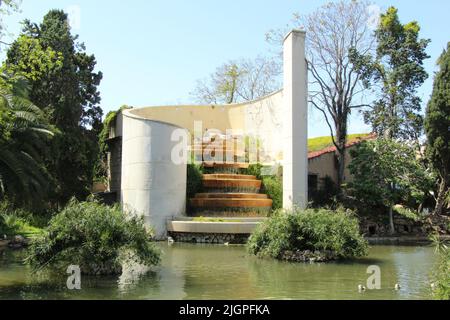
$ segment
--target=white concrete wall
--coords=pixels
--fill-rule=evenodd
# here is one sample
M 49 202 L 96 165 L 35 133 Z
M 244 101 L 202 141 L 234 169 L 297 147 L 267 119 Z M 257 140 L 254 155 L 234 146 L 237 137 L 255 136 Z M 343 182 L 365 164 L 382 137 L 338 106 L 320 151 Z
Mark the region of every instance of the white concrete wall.
M 283 107 L 283 143 L 284 148 L 283 155 L 283 208 L 290 209 L 294 207 L 306 208 L 308 201 L 308 195 L 307 191 L 308 181 L 308 148 L 307 143 L 308 135 L 307 120 L 308 112 L 307 98 L 308 94 L 307 85 L 307 65 L 305 55 L 305 39 L 306 33 L 301 31 L 293 30 L 286 37 L 284 41 L 284 83 L 283 96 L 284 100 Z
M 228 130 L 232 130 L 243 135 L 251 135 L 258 139 L 261 143 L 265 157 L 262 161 L 268 164 L 281 161 L 283 157 L 283 147 L 280 143 L 283 130 L 283 91 L 280 90 L 267 96 L 254 101 L 242 103 L 217 106 L 199 105 L 159 106 L 134 109 L 135 114 L 143 118 L 166 122 L 188 129 L 194 135 L 194 121 L 201 121 L 203 125 L 203 130 L 210 129 L 218 129 L 224 133 Z
M 157 239 L 162 239 L 166 237 L 166 223 L 169 218 L 185 214 L 186 194 L 186 181 L 187 173 L 186 164 L 176 164 L 171 160 L 172 149 L 180 143 L 171 141 L 172 133 L 180 128 L 170 124 L 144 119 L 133 114 L 133 110 L 126 110 L 123 114 L 122 178 L 121 202 L 125 210 L 144 216 L 145 222 L 153 228 Z M 186 142 L 183 147 L 187 148 Z
M 245 126 L 244 131 L 246 135 L 253 136 L 260 140 L 263 154 L 260 161 L 267 164 L 280 163 L 283 159 L 283 145 L 279 142 L 283 134 L 283 104 L 284 100 L 283 95 L 283 89 L 262 99 L 246 104 L 244 108 L 245 112 Z

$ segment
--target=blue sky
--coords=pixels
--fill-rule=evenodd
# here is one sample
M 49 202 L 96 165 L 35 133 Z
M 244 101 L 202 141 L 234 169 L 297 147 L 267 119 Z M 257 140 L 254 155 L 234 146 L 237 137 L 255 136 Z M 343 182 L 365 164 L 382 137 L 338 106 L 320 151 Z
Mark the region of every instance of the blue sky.
M 190 93 L 195 86 L 196 80 L 206 77 L 219 65 L 231 59 L 244 58 L 253 58 L 274 49 L 265 42 L 265 33 L 271 29 L 284 27 L 291 19 L 293 12 L 308 14 L 326 1 L 299 0 L 131 0 L 126 2 L 117 0 L 22 0 L 21 13 L 16 13 L 5 19 L 8 26 L 8 31 L 17 37 L 21 27 L 19 22 L 26 18 L 39 23 L 47 11 L 53 8 L 67 9 L 75 7 L 80 9 L 79 27 L 74 32 L 79 34 L 89 53 L 94 53 L 98 61 L 98 67 L 105 75 L 101 85 L 102 107 L 106 112 L 124 105 L 141 106 L 190 103 Z M 427 51 L 432 56 L 425 64 L 430 75 L 436 70 L 434 63 L 450 39 L 450 0 L 429 0 L 425 1 L 407 0 L 379 0 L 373 2 L 384 9 L 391 5 L 398 7 L 402 22 L 417 20 L 422 28 L 421 36 L 433 40 Z M 317 112 L 310 115 L 309 137 L 328 135 L 329 131 Z M 353 115 L 349 128 L 352 133 L 370 130 L 357 115 Z M 420 94 L 426 102 L 432 90 L 432 77 L 421 87 Z

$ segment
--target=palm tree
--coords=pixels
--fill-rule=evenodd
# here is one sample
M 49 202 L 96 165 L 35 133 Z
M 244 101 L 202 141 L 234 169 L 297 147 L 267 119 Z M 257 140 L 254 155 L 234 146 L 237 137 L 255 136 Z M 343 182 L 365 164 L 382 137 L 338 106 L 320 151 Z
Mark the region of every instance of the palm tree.
M 46 143 L 53 134 L 51 129 L 46 122 L 44 112 L 27 99 L 27 88 L 25 80 L 17 79 L 11 84 L 11 78 L 7 75 L 0 75 L 0 198 L 6 197 L 16 203 L 29 204 L 45 195 L 48 184 L 48 176 L 41 156 L 46 148 Z

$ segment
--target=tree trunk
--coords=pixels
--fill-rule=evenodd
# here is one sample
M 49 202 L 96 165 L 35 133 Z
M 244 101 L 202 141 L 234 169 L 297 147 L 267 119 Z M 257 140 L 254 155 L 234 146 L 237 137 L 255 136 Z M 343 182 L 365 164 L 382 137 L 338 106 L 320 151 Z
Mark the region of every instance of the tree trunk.
M 346 156 L 347 132 L 347 116 L 341 115 L 335 125 L 336 131 L 336 141 L 337 147 L 336 145 L 337 152 L 336 150 L 337 162 L 337 179 L 338 197 L 342 196 L 342 185 L 345 181 Z
M 439 187 L 438 196 L 436 202 L 436 206 L 434 211 L 434 215 L 441 215 L 443 211 L 444 204 L 445 204 L 448 191 L 447 185 L 445 179 L 442 179 Z
M 337 151 L 337 185 L 339 193 L 340 195 L 342 192 L 342 184 L 344 183 L 345 173 L 345 164 L 346 166 L 345 159 L 345 153 L 346 151 L 345 146 L 341 149 Z
M 390 206 L 389 211 L 389 219 L 390 229 L 390 233 L 392 236 L 395 232 L 395 229 L 393 215 L 393 208 L 394 207 Z

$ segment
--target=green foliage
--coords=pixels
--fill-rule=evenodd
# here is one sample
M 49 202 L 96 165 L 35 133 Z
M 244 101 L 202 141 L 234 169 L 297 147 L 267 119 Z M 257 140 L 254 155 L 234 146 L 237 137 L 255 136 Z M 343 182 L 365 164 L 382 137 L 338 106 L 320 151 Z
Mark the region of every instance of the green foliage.
M 62 133 L 55 136 L 50 143 L 50 150 L 44 160 L 47 168 L 52 177 L 52 190 L 51 199 L 54 204 L 66 203 L 73 195 L 81 199 L 86 197 L 89 193 L 92 181 L 94 165 L 98 157 L 98 134 L 101 128 L 102 109 L 99 107 L 100 95 L 97 88 L 102 78 L 101 72 L 95 72 L 96 61 L 94 56 L 86 54 L 84 44 L 77 42 L 77 36 L 72 35 L 68 21 L 68 15 L 60 10 L 51 10 L 45 15 L 42 23 L 38 25 L 25 20 L 23 32 L 15 42 L 9 48 L 3 70 L 15 76 L 24 76 L 30 84 L 30 100 L 44 111 L 51 124 L 55 126 Z
M 188 164 L 187 167 L 187 198 L 193 198 L 197 193 L 201 192 L 201 191 L 203 187 L 203 170 L 201 166 L 200 165 L 192 164 Z
M 262 179 L 262 173 L 263 165 L 259 163 L 255 164 L 250 164 L 247 169 L 242 169 L 242 173 L 246 175 L 251 175 L 255 176 L 258 179 Z
M 44 235 L 33 240 L 30 245 L 29 255 L 26 260 L 36 270 L 48 267 L 65 268 L 70 264 L 79 265 L 82 273 L 98 275 L 103 274 L 120 274 L 122 263 L 127 260 L 146 265 L 153 265 L 159 263 L 160 254 L 151 241 L 151 235 L 144 226 L 143 219 L 133 216 L 126 216 L 118 206 L 109 207 L 96 202 L 88 202 L 82 203 L 72 200 L 65 209 L 52 218 Z
M 428 142 L 426 151 L 427 157 L 430 161 L 434 169 L 438 173 L 439 179 L 439 191 L 435 194 L 438 194 L 437 213 L 440 214 L 445 203 L 450 194 L 449 190 L 450 182 L 450 124 L 450 41 L 447 45 L 447 50 L 444 51 L 438 62 L 440 70 L 435 76 L 433 92 L 426 111 L 425 128 Z
M 360 233 L 358 221 L 355 217 L 341 209 L 333 211 L 323 209 L 315 210 L 310 209 L 303 211 L 295 210 L 292 212 L 280 211 L 275 215 L 260 225 L 251 236 L 247 245 L 250 253 L 260 256 L 265 256 L 275 258 L 280 258 L 284 252 L 288 251 L 321 250 L 328 250 L 332 251 L 340 258 L 350 258 L 363 256 L 367 254 L 368 245 Z
M 17 64 L 9 64 L 8 66 L 4 66 L 7 72 L 16 76 L 21 76 L 26 78 L 30 81 L 36 81 L 50 74 L 54 74 L 60 71 L 63 66 L 63 58 L 62 53 L 56 51 L 49 47 L 45 48 L 42 46 L 39 40 L 22 34 L 13 44 L 9 51 L 13 50 L 16 57 Z
M 283 196 L 283 189 L 282 180 L 280 177 L 276 176 L 263 176 L 262 181 L 263 187 L 262 192 L 268 195 L 269 198 L 273 200 L 272 208 L 273 210 L 277 210 L 282 208 Z
M 435 245 L 438 258 L 432 278 L 433 278 L 433 287 L 432 294 L 434 299 L 439 300 L 450 300 L 450 249 L 447 243 L 439 239 L 439 235 L 433 235 L 431 239 Z
M 99 154 L 97 162 L 95 166 L 94 173 L 94 179 L 98 181 L 106 180 L 107 176 L 107 153 L 109 152 L 109 148 L 107 142 L 109 138 L 110 130 L 112 125 L 114 125 L 116 120 L 119 113 L 127 109 L 130 109 L 131 107 L 125 105 L 115 111 L 110 111 L 106 116 L 103 122 L 102 129 L 99 134 Z
M 28 100 L 26 82 L 20 78 L 13 79 L 5 74 L 0 77 L 0 199 L 8 196 L 11 201 L 17 204 L 36 207 L 42 205 L 42 199 L 45 195 L 48 185 L 48 175 L 44 165 L 43 156 L 48 149 L 46 144 L 53 135 L 54 129 L 49 126 L 44 114 L 41 110 Z
M 420 114 L 421 108 L 421 99 L 417 95 L 417 90 L 428 77 L 422 62 L 429 57 L 426 52 L 430 40 L 419 39 L 420 28 L 417 22 L 403 24 L 399 21 L 398 10 L 391 6 L 385 13 L 381 15 L 380 23 L 375 33 L 378 46 L 375 57 L 370 54 L 360 53 L 355 49 L 350 50 L 351 59 L 356 69 L 363 80 L 366 88 L 382 88 L 377 93 L 378 97 L 371 108 L 364 113 L 366 122 L 370 124 L 378 135 L 393 138 L 418 139 L 422 129 L 423 120 Z
M 0 237 L 3 237 L 3 235 L 10 237 L 17 235 L 23 236 L 27 238 L 31 238 L 36 236 L 42 233 L 42 229 L 48 221 L 46 218 L 40 215 L 35 215 L 28 211 L 20 208 L 19 209 L 15 208 L 11 204 L 6 201 L 0 201 Z
M 349 184 L 348 192 L 366 205 L 371 206 L 383 206 L 388 208 L 401 203 L 407 204 L 418 207 L 419 204 L 423 202 L 431 184 L 430 177 L 417 159 L 415 149 L 401 142 L 397 142 L 387 139 L 379 139 L 372 141 L 367 141 L 360 144 L 355 148 L 351 150 L 352 161 L 348 168 L 354 177 L 353 182 Z
M 272 210 L 277 210 L 282 208 L 283 193 L 282 178 L 282 167 L 279 168 L 279 172 L 271 173 L 271 175 L 265 175 L 264 170 L 268 168 L 258 163 L 259 164 L 250 164 L 248 168 L 241 170 L 243 174 L 256 176 L 256 178 L 262 181 L 262 185 L 261 192 L 268 195 L 269 198 L 273 200 Z
M 415 221 L 419 221 L 420 219 L 420 217 L 418 213 L 414 211 L 399 205 L 398 205 L 394 207 L 394 211 L 401 216 L 402 216 L 411 220 Z

